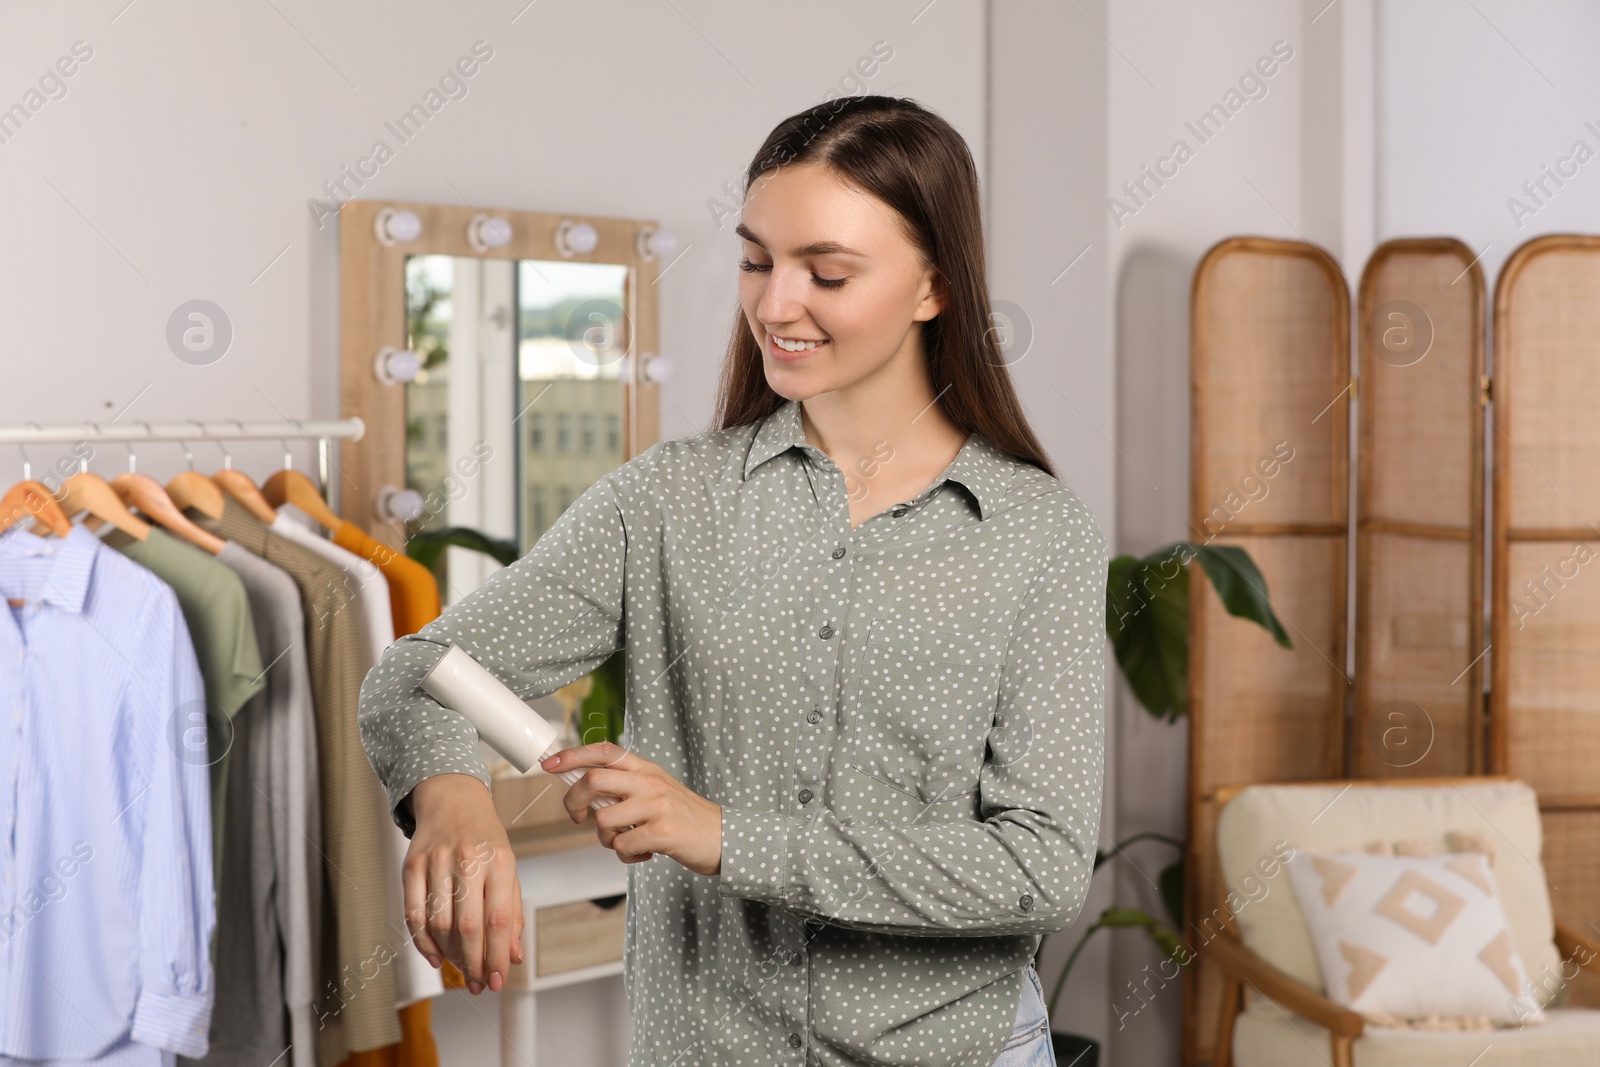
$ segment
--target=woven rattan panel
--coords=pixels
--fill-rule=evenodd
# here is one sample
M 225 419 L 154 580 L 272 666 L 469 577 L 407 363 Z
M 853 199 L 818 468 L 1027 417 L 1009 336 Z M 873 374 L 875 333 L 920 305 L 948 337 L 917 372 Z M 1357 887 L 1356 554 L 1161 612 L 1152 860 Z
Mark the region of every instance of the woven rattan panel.
M 1202 660 L 1201 686 L 1191 692 L 1191 711 L 1203 715 L 1201 766 L 1207 792 L 1219 785 L 1340 776 L 1342 735 L 1338 720 L 1342 708 L 1344 648 L 1343 597 L 1339 598 L 1340 615 L 1335 619 L 1332 593 L 1345 574 L 1346 536 L 1218 537 L 1212 544 L 1241 546 L 1260 568 L 1275 609 L 1295 647 L 1283 649 L 1261 626 L 1228 615 L 1210 582 L 1195 580 L 1190 589 L 1200 603 L 1200 647 L 1190 647 Z
M 1363 274 L 1357 317 L 1359 356 L 1355 670 L 1351 731 L 1351 773 L 1357 777 L 1444 776 L 1481 773 L 1483 762 L 1482 682 L 1483 450 L 1483 372 L 1484 282 L 1471 249 L 1452 238 L 1390 240 L 1376 249 Z
M 1506 554 L 1513 586 L 1507 607 L 1511 618 L 1497 647 L 1509 663 L 1502 705 L 1508 772 L 1533 783 L 1544 803 L 1600 795 L 1600 544 L 1581 544 L 1576 555 L 1571 541 L 1512 541 Z M 1589 556 L 1590 564 L 1580 564 L 1576 556 Z
M 1197 567 L 1192 568 L 1190 620 L 1190 814 L 1185 935 L 1199 958 L 1185 985 L 1184 1063 L 1210 1060 L 1220 1000 L 1220 983 L 1204 947 L 1201 922 L 1213 916 L 1222 896 L 1217 880 L 1211 793 L 1219 786 L 1273 780 L 1334 778 L 1343 775 L 1343 746 L 1348 470 L 1349 300 L 1343 275 L 1322 251 L 1307 243 L 1235 237 L 1213 247 L 1196 267 L 1191 304 L 1191 541 L 1244 547 L 1260 568 L 1275 608 L 1295 646 L 1284 650 L 1260 626 L 1229 616 Z
M 1491 618 L 1490 767 L 1533 784 L 1545 813 L 1544 856 L 1556 918 L 1595 938 L 1600 930 L 1600 416 L 1600 237 L 1553 235 L 1530 240 L 1509 257 L 1497 282 L 1495 298 L 1494 445 Z
M 1594 887 L 1600 884 L 1600 810 L 1546 811 L 1543 815 L 1543 863 L 1551 888 L 1552 906 L 1557 917 L 1593 940 L 1600 939 L 1600 922 L 1593 907 Z M 1600 1008 L 1600 977 L 1586 970 L 1569 987 L 1569 1004 Z M 1511 862 L 1524 862 L 1519 857 Z
M 1512 453 L 1502 465 L 1497 451 L 1498 488 L 1508 489 L 1509 520 L 1513 529 L 1585 526 L 1600 519 L 1600 361 L 1600 243 L 1600 237 L 1553 237 L 1535 239 L 1521 247 L 1502 271 L 1497 290 L 1495 400 L 1497 426 L 1511 438 L 1496 444 Z

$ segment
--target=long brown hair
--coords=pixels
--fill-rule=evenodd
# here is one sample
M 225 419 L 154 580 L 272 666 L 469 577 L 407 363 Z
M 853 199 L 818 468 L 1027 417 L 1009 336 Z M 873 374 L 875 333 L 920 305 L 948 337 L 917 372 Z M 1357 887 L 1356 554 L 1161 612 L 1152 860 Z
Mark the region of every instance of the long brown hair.
M 910 99 L 868 94 L 824 102 L 784 120 L 774 128 L 746 170 L 745 187 L 750 190 L 763 173 L 785 165 L 817 163 L 898 211 L 910 239 L 944 285 L 944 307 L 939 315 L 921 323 L 931 382 L 944 415 L 964 430 L 982 432 L 995 446 L 1057 477 L 1024 415 L 992 325 L 977 174 L 967 143 L 947 121 Z M 765 380 L 762 353 L 741 309 L 737 308 L 718 389 L 714 429 L 725 429 L 758 421 L 786 402 Z

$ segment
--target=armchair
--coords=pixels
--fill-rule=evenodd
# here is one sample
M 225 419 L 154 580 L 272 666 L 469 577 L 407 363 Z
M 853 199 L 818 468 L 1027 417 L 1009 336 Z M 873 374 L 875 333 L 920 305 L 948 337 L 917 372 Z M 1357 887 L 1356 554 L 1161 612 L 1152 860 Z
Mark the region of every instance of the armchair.
M 1541 822 L 1536 793 L 1524 783 L 1506 778 L 1471 778 L 1293 783 L 1218 789 L 1219 905 L 1231 892 L 1240 907 L 1219 909 L 1228 921 L 1198 952 L 1209 953 L 1225 977 L 1215 1067 L 1356 1067 L 1424 1067 L 1431 1064 L 1484 1067 L 1600 1065 L 1600 1011 L 1565 1006 L 1567 986 L 1580 966 L 1600 975 L 1600 943 L 1580 930 L 1554 921 L 1540 856 Z M 1493 841 L 1497 854 L 1492 871 L 1518 951 L 1545 1007 L 1546 1022 L 1517 1029 L 1438 1031 L 1395 1029 L 1368 1025 L 1361 1015 L 1326 997 L 1311 937 L 1282 864 L 1267 878 L 1260 862 L 1281 846 L 1360 850 L 1373 840 L 1423 840 L 1443 844 L 1446 833 L 1477 829 Z

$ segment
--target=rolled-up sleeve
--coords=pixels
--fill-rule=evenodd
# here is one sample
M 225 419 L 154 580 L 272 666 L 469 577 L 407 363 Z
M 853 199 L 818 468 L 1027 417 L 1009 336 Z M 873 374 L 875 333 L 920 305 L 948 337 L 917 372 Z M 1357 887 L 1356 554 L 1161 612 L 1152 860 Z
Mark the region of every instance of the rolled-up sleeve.
M 1104 759 L 1105 699 L 1105 593 L 1109 555 L 1105 537 L 1091 518 L 1087 531 L 1050 550 L 1021 604 L 1010 635 L 997 699 L 996 723 L 979 776 L 980 821 L 900 824 L 842 820 L 826 809 L 802 817 L 724 806 L 719 893 L 781 906 L 831 924 L 884 934 L 942 936 L 1040 935 L 1064 929 L 1075 920 L 1087 895 L 1098 836 Z
M 580 495 L 522 558 L 497 571 L 480 586 L 417 632 L 392 643 L 362 682 L 358 719 L 364 748 L 388 796 L 392 817 L 409 839 L 416 827 L 407 799 L 419 781 L 442 773 L 467 773 L 489 785 L 489 774 L 479 753 L 477 729 L 464 716 L 443 706 L 420 687 L 421 680 L 453 643 L 460 646 L 526 701 L 547 695 L 594 670 L 624 644 L 624 582 L 627 541 L 626 523 L 611 481 L 614 470 Z

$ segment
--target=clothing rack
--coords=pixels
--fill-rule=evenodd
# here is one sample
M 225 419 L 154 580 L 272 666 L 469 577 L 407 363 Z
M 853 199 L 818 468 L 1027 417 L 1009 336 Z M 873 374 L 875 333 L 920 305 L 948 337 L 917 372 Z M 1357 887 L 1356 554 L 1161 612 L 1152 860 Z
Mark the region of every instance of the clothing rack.
M 286 443 L 293 437 L 316 443 L 318 452 L 318 483 L 324 499 L 328 499 L 331 477 L 330 441 L 334 439 L 358 440 L 365 434 L 365 423 L 358 417 L 339 420 L 309 421 L 296 420 L 253 422 L 230 420 L 209 423 L 196 420 L 151 423 L 142 421 L 114 424 L 100 423 L 0 425 L 0 445 L 16 445 L 23 449 L 24 477 L 31 477 L 25 446 L 35 444 L 120 443 L 129 445 L 129 470 L 134 469 L 133 443 L 175 442 L 182 444 L 191 470 L 194 457 L 187 444 L 191 441 L 260 440 L 277 439 L 285 443 L 285 470 L 293 467 Z M 79 471 L 88 469 L 88 457 L 79 457 Z M 231 458 L 224 449 L 224 465 L 231 468 Z

